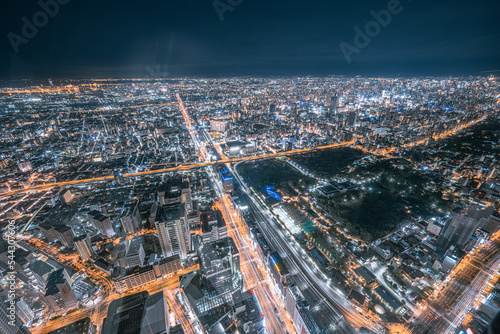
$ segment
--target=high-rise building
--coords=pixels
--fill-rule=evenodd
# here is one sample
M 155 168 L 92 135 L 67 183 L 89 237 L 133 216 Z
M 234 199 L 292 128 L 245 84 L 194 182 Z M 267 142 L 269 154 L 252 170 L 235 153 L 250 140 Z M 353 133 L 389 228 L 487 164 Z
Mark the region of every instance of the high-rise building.
M 144 291 L 112 301 L 109 306 L 107 316 L 104 320 L 102 330 L 102 334 L 120 334 L 125 333 L 148 334 L 168 334 L 170 327 L 168 319 L 168 304 L 162 291 L 152 295 Z
M 61 224 L 46 223 L 38 225 L 40 230 L 48 242 L 54 242 L 58 240 L 66 247 L 73 247 L 73 240 L 75 236 L 74 232 L 73 232 L 72 228 L 67 225 Z
M 167 182 L 161 185 L 158 190 L 157 195 L 159 204 L 162 205 L 177 204 L 184 203 L 188 211 L 192 211 L 192 206 L 191 191 L 189 183 L 184 177 L 180 176 L 176 176 L 167 180 Z
M 222 213 L 218 210 L 214 211 L 206 211 L 201 214 L 202 236 L 203 243 L 206 243 L 227 237 L 227 227 L 224 218 L 222 217 Z
M 230 193 L 233 191 L 233 177 L 229 172 L 228 170 L 224 168 L 225 169 L 221 169 L 220 174 L 224 191 Z
M 466 246 L 472 236 L 479 226 L 484 225 L 490 215 L 493 211 L 491 207 L 484 207 L 477 205 L 473 205 L 464 212 L 451 212 L 450 217 L 442 230 L 437 242 L 437 246 L 442 250 L 447 250 L 449 246 L 453 245 L 459 248 Z
M 52 331 L 48 334 L 95 334 L 96 332 L 96 327 L 88 317 L 77 321 L 58 329 Z
M 351 112 L 349 112 L 347 116 L 347 126 L 352 127 L 354 127 L 356 125 L 357 117 L 357 113 L 353 111 Z
M 198 249 L 198 255 L 200 259 L 200 270 L 190 272 L 180 277 L 180 288 L 187 305 L 194 313 L 202 328 L 207 332 L 214 328 L 218 328 L 221 333 L 233 333 L 237 330 L 241 333 L 264 333 L 263 319 L 257 300 L 252 292 L 243 292 L 243 280 L 240 270 L 239 253 L 231 237 L 218 240 L 201 245 Z
M 16 313 L 16 307 L 14 303 L 9 301 L 2 298 L 0 301 L 0 333 L 5 334 L 30 334 L 30 332 L 23 324 Z
M 159 207 L 156 213 L 155 224 L 162 251 L 164 257 L 169 257 L 177 254 L 183 259 L 187 259 L 187 254 L 191 248 L 191 242 L 189 226 L 187 222 L 186 210 L 184 203 Z
M 23 172 L 27 172 L 33 169 L 30 162 L 26 161 L 23 162 L 18 162 L 18 166 L 20 171 Z
M 125 206 L 123 215 L 120 219 L 125 233 L 133 233 L 139 231 L 141 224 L 141 217 L 139 207 L 139 203 L 133 202 Z
M 223 133 L 227 131 L 228 127 L 228 123 L 224 121 L 219 121 L 212 120 L 210 123 L 211 130 L 217 132 L 221 132 Z
M 355 102 L 356 94 L 353 92 L 352 92 L 348 94 L 347 99 L 347 104 L 354 104 Z
M 15 305 L 17 313 L 21 321 L 29 326 L 34 319 L 35 318 L 35 314 L 34 312 L 26 300 L 25 297 L 22 297 L 17 299 Z
M 269 111 L 271 115 L 275 113 L 276 111 L 276 104 L 272 103 L 271 103 L 269 107 Z
M 117 257 L 118 265 L 124 268 L 130 268 L 138 266 L 143 266 L 145 262 L 145 257 L 146 257 L 144 249 L 143 242 L 141 237 L 135 237 L 129 240 L 128 240 L 121 244 Z
M 115 233 L 110 219 L 106 214 L 105 216 L 102 212 L 95 210 L 89 212 L 89 220 L 90 222 L 94 227 L 97 231 L 105 236 L 110 237 L 114 235 Z
M 242 287 L 242 276 L 240 270 L 240 259 L 238 250 L 232 238 L 226 238 L 218 240 L 200 246 L 198 250 L 198 256 L 200 260 L 200 266 L 202 269 L 202 276 L 204 285 L 210 291 L 216 291 L 220 295 L 230 292 Z
M 338 101 L 338 96 L 336 95 L 332 95 L 330 99 L 329 112 L 334 113 L 336 112 Z
M 86 234 L 85 234 L 74 238 L 73 242 L 78 253 L 82 261 L 89 261 L 92 257 L 94 254 L 91 244 L 90 240 L 90 236 Z
M 65 269 L 59 269 L 59 270 L 52 272 L 48 279 L 47 284 L 45 288 L 45 298 L 50 306 L 54 312 L 59 313 L 63 313 L 77 306 L 77 299 L 75 294 L 71 286 L 72 281 L 69 275 Z

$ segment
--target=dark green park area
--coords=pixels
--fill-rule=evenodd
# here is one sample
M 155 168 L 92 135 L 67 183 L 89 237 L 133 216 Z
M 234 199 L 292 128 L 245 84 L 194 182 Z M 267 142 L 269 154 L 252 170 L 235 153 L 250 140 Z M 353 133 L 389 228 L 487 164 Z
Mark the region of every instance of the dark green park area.
M 345 147 L 347 148 L 341 148 L 325 150 L 294 156 L 292 160 L 304 166 L 317 176 L 329 178 L 335 176 L 355 161 L 359 159 L 364 155 L 362 151 L 356 149 Z
M 413 170 L 404 160 L 384 160 L 370 165 L 358 168 L 346 177 L 352 181 L 360 183 L 358 189 L 343 194 L 338 193 L 329 198 L 317 194 L 317 203 L 344 226 L 350 234 L 368 242 L 375 240 L 392 232 L 403 224 L 408 222 L 411 216 L 416 217 L 427 217 L 443 215 L 449 208 L 451 203 L 442 199 L 442 194 L 440 186 L 417 171 Z
M 261 189 L 268 186 L 273 186 L 278 188 L 289 185 L 297 189 L 305 191 L 305 190 L 316 182 L 313 178 L 305 176 L 294 169 L 283 160 L 275 159 L 277 160 L 268 160 L 238 164 L 238 171 L 246 180 L 246 181 L 256 189 Z

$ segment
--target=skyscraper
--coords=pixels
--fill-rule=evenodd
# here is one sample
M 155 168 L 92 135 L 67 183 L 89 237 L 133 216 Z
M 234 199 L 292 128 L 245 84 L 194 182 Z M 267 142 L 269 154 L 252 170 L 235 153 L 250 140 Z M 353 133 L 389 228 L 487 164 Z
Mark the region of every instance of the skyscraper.
M 156 213 L 155 224 L 162 251 L 164 257 L 169 257 L 178 254 L 182 259 L 186 259 L 191 246 L 191 241 L 189 233 L 189 224 L 187 224 L 187 217 L 184 203 L 159 207 Z
M 443 251 L 447 250 L 449 246 L 454 245 L 460 248 L 464 247 L 467 244 L 471 237 L 480 225 L 485 223 L 486 220 L 492 212 L 491 207 L 481 207 L 477 205 L 473 205 L 467 209 L 467 211 L 462 213 L 458 212 L 451 212 L 450 217 L 442 230 L 437 242 L 437 246 Z
M 50 332 L 49 334 L 69 334 L 67 333 L 76 334 L 95 334 L 96 332 L 96 327 L 88 317 L 83 319 L 82 319 L 60 328 Z
M 240 333 L 264 333 L 263 318 L 257 300 L 252 292 L 243 291 L 243 280 L 240 269 L 239 253 L 232 238 L 224 238 L 208 243 L 202 243 L 198 249 L 198 255 L 200 259 L 200 270 L 190 272 L 180 277 L 180 288 L 185 300 L 196 316 L 202 328 L 207 332 L 213 333 L 209 329 L 218 328 L 220 333 L 235 333 L 237 328 Z
M 71 286 L 72 281 L 69 275 L 64 268 L 59 270 L 55 271 L 49 276 L 45 289 L 46 291 L 45 298 L 50 306 L 54 312 L 58 313 L 62 313 L 73 308 L 77 306 L 77 299 L 75 294 Z
M 336 95 L 332 95 L 330 99 L 329 112 L 333 113 L 337 112 L 336 111 L 338 100 L 338 96 Z
M 5 334 L 30 334 L 30 332 L 23 324 L 19 318 L 16 313 L 16 309 L 15 305 L 11 303 L 3 297 L 0 301 L 0 333 Z
M 115 233 L 110 219 L 106 214 L 105 216 L 102 212 L 95 210 L 89 212 L 89 219 L 91 224 L 96 228 L 98 232 L 108 237 L 113 236 Z
M 74 238 L 73 242 L 74 242 L 75 247 L 82 260 L 83 261 L 87 261 L 91 259 L 94 253 L 91 247 L 90 237 L 86 234 L 82 235 Z
M 347 118 L 347 126 L 352 127 L 354 127 L 356 123 L 357 119 L 357 113 L 353 111 L 351 112 L 349 112 Z
M 104 320 L 102 330 L 102 334 L 120 334 L 125 333 L 148 334 L 168 334 L 170 327 L 168 319 L 168 304 L 162 291 L 152 295 L 145 291 L 144 291 L 112 301 L 109 306 L 107 316 Z
M 136 232 L 140 229 L 141 223 L 141 217 L 139 207 L 139 203 L 133 202 L 125 206 L 123 211 L 123 215 L 120 219 L 125 233 L 132 233 Z

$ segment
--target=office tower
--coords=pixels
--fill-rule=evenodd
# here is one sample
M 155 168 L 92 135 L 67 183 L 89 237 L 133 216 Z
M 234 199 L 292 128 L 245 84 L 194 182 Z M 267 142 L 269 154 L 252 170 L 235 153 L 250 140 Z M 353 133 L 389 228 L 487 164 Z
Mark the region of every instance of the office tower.
M 106 214 L 105 216 L 102 212 L 95 210 L 89 212 L 89 220 L 90 222 L 97 231 L 107 237 L 112 237 L 115 233 L 110 219 Z
M 155 225 L 164 257 L 169 257 L 178 254 L 182 259 L 186 259 L 191 246 L 191 241 L 189 227 L 186 216 L 185 203 L 159 207 L 156 214 Z
M 347 100 L 347 104 L 354 104 L 355 102 L 355 100 L 356 94 L 352 92 L 348 94 Z
M 18 166 L 20 171 L 23 172 L 27 172 L 32 170 L 32 167 L 30 162 L 26 161 L 24 162 L 18 162 Z
M 75 235 L 72 229 L 67 225 L 61 224 L 45 223 L 38 226 L 40 230 L 48 242 L 54 242 L 58 240 L 66 247 L 73 247 L 73 240 Z
M 220 121 L 212 120 L 210 122 L 211 131 L 224 133 L 227 131 L 228 127 L 228 123 L 224 121 Z
M 220 295 L 233 292 L 237 289 L 241 289 L 243 285 L 242 276 L 240 270 L 240 260 L 239 253 L 232 238 L 227 238 L 229 237 L 201 245 L 198 250 L 198 254 L 200 261 L 200 266 L 202 273 L 202 277 L 203 283 L 207 291 L 216 292 Z
M 220 174 L 224 191 L 230 193 L 233 191 L 233 177 L 229 172 L 227 169 L 221 169 Z
M 336 110 L 338 102 L 338 97 L 337 95 L 333 95 L 330 99 L 329 112 L 334 113 L 336 112 Z
M 22 297 L 17 299 L 15 305 L 17 313 L 21 321 L 29 326 L 34 319 L 35 318 L 35 314 L 29 304 L 26 302 L 25 297 Z
M 158 201 L 161 205 L 177 204 L 184 203 L 188 211 L 192 211 L 192 206 L 191 191 L 189 183 L 184 177 L 180 176 L 176 176 L 169 179 L 164 184 L 160 185 L 157 193 Z
M 198 318 L 206 315 L 218 308 L 226 310 L 226 306 L 230 305 L 232 301 L 232 294 L 242 289 L 243 283 L 239 265 L 239 254 L 234 242 L 231 238 L 227 238 L 201 245 L 198 251 L 198 255 L 200 259 L 200 270 L 191 272 L 180 277 L 180 287 L 191 307 Z
M 217 211 L 206 211 L 201 214 L 202 236 L 203 243 L 207 243 L 213 241 L 227 237 L 227 227 L 224 219 L 220 211 L 216 210 Z
M 54 312 L 59 313 L 63 313 L 77 306 L 77 299 L 75 294 L 71 286 L 72 281 L 65 269 L 61 269 L 56 271 L 55 271 L 49 276 L 45 290 L 45 298 L 50 306 Z
M 141 217 L 139 209 L 139 202 L 132 202 L 134 203 L 129 203 L 125 206 L 123 215 L 120 219 L 125 233 L 133 233 L 139 231 L 141 224 Z
M 37 260 L 39 261 L 35 261 L 30 265 L 29 269 L 34 278 L 33 284 L 36 284 L 39 288 L 43 288 L 45 287 L 47 282 L 50 275 L 55 269 L 54 267 L 43 261 Z
M 30 334 L 30 332 L 23 324 L 16 313 L 16 307 L 14 304 L 2 297 L 0 300 L 0 333 L 5 334 Z
M 355 126 L 357 119 L 357 113 L 353 111 L 348 113 L 347 122 L 347 126 L 351 127 Z
M 126 241 L 120 245 L 120 248 L 117 256 L 117 260 L 120 267 L 126 268 L 130 268 L 138 266 L 143 266 L 145 262 L 145 253 L 141 237 L 136 237 Z
M 274 252 L 269 255 L 269 261 L 268 266 L 274 280 L 281 293 L 281 297 L 283 300 L 285 293 L 285 288 L 289 281 L 289 276 L 290 274 L 288 268 L 285 263 L 281 257 L 277 252 Z
M 299 109 L 298 105 L 295 103 L 293 103 L 292 106 L 292 116 L 297 119 L 298 119 L 300 110 Z
M 52 331 L 47 334 L 95 334 L 96 332 L 96 327 L 88 317 L 83 319 L 79 320 L 61 328 Z
M 166 300 L 162 291 L 152 295 L 145 291 L 144 291 L 115 300 L 111 302 L 108 309 L 107 316 L 104 320 L 101 334 L 124 334 L 128 333 L 141 334 L 168 334 L 170 328 L 168 318 L 168 305 Z
M 75 235 L 71 227 L 66 225 L 55 225 L 54 228 L 55 234 L 58 240 L 66 247 L 73 247 L 73 240 L 75 236 Z
M 237 328 L 240 333 L 264 333 L 263 318 L 258 303 L 253 293 L 247 291 L 243 292 L 243 281 L 240 269 L 239 254 L 232 238 L 225 238 L 201 245 L 198 250 L 198 255 L 200 259 L 200 270 L 190 272 L 180 278 L 180 288 L 187 305 L 194 313 L 201 327 L 207 332 L 214 328 L 218 328 L 223 333 L 235 333 Z
M 443 251 L 447 250 L 449 246 L 453 245 L 459 248 L 465 247 L 471 237 L 480 225 L 484 225 L 492 211 L 492 207 L 482 207 L 478 205 L 472 205 L 465 213 L 455 212 L 451 212 L 450 217 L 442 230 L 437 242 L 437 246 Z
M 86 234 L 82 235 L 74 238 L 73 242 L 78 253 L 82 261 L 88 261 L 93 257 L 94 253 L 92 249 L 90 240 L 90 236 Z

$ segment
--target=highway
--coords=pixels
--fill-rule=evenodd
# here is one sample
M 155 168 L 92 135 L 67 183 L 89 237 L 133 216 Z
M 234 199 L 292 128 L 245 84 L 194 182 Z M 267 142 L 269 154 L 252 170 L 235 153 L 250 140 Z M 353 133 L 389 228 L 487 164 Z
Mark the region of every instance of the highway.
M 498 232 L 491 240 L 478 249 L 480 250 L 467 255 L 456 267 L 448 277 L 452 277 L 451 281 L 443 288 L 436 293 L 437 297 L 432 301 L 425 311 L 418 316 L 409 327 L 411 333 L 453 333 L 453 329 L 461 324 L 465 317 L 469 312 L 472 306 L 490 280 L 493 271 L 497 270 L 500 263 L 500 243 Z
M 315 307 L 312 308 L 313 312 L 319 312 L 323 319 L 328 326 L 331 333 L 357 333 L 350 323 L 358 328 L 363 327 L 369 328 L 376 333 L 382 333 L 386 331 L 382 326 L 373 323 L 360 314 L 347 301 L 344 295 L 337 289 L 331 286 L 330 282 L 326 276 L 318 269 L 309 257 L 297 243 L 289 233 L 284 231 L 281 226 L 277 224 L 266 208 L 249 193 L 248 188 L 240 176 L 233 168 L 232 173 L 241 185 L 251 209 L 257 219 L 260 228 L 272 248 L 278 251 L 285 261 L 293 275 L 293 279 L 300 288 L 308 302 Z
M 129 178 L 149 175 L 162 174 L 170 172 L 187 170 L 209 166 L 217 164 L 223 164 L 274 158 L 305 153 L 314 151 L 346 146 L 354 144 L 354 141 L 344 142 L 345 143 L 332 144 L 316 147 L 291 150 L 291 151 L 282 152 L 228 159 L 184 165 L 162 169 L 146 171 L 128 174 L 123 174 L 123 178 Z M 16 194 L 47 189 L 54 187 L 76 185 L 96 182 L 109 181 L 114 179 L 113 175 L 94 178 L 61 182 L 49 183 L 31 187 L 27 187 L 23 189 L 19 189 L 7 192 L 1 193 L 0 198 Z
M 226 195 L 216 174 L 211 165 L 207 167 L 208 175 L 220 200 L 219 203 L 228 228 L 228 235 L 233 239 L 240 254 L 240 268 L 244 281 L 244 285 L 246 289 L 251 289 L 254 291 L 266 321 L 265 326 L 268 333 L 275 334 L 294 332 L 292 319 L 288 315 L 276 294 L 274 294 L 270 285 L 271 281 L 268 274 L 264 269 L 264 264 L 258 265 L 259 260 L 258 256 L 249 245 L 251 244 L 244 232 L 240 233 L 240 229 L 244 231 L 244 223 L 239 220 L 230 203 L 229 199 Z M 179 94 L 176 95 L 184 118 L 191 136 L 201 160 L 206 160 L 206 155 L 205 146 L 200 143 L 197 138 L 197 132 L 192 126 L 192 122 Z

